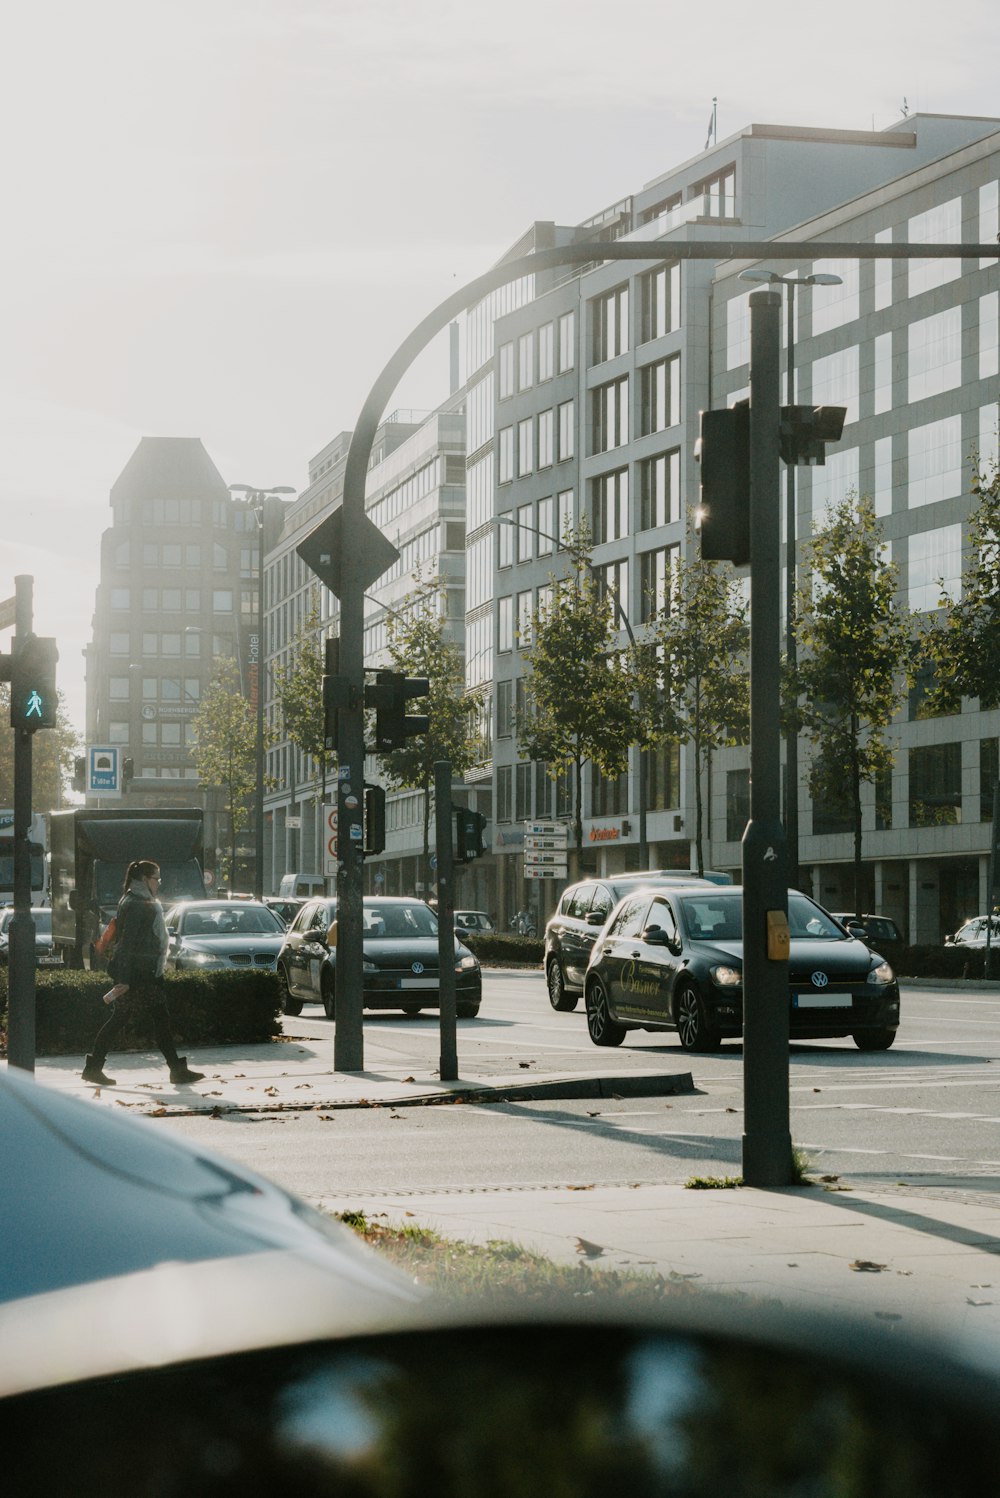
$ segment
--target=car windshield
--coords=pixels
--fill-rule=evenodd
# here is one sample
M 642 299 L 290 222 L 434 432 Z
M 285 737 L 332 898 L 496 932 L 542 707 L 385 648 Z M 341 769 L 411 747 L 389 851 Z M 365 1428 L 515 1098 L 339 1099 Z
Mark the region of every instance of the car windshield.
M 51 935 L 52 929 L 51 911 L 48 907 L 43 909 L 32 909 L 31 915 L 35 925 L 36 935 Z
M 208 937 L 238 935 L 268 935 L 281 934 L 283 927 L 277 917 L 264 906 L 243 906 L 235 904 L 198 910 L 190 910 L 182 913 L 178 922 L 177 929 L 182 936 Z
M 395 939 L 418 936 L 422 937 L 435 936 L 438 929 L 436 917 L 429 907 L 418 901 L 402 904 L 376 902 L 370 903 L 365 901 L 363 917 L 366 936 Z
M 717 941 L 734 941 L 742 939 L 742 899 L 740 894 L 721 894 L 713 892 L 685 895 L 679 901 L 689 936 L 694 940 Z M 806 897 L 795 892 L 788 892 L 788 911 L 790 934 L 793 939 L 846 940 L 844 932 L 832 917 Z

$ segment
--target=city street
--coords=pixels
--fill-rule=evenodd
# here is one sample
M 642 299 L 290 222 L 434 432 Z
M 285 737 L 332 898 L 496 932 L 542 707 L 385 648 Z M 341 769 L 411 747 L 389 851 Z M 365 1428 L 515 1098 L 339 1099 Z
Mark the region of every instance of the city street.
M 691 1074 L 695 1091 L 666 1098 L 551 1101 L 341 1110 L 333 1114 L 310 1110 L 162 1119 L 160 1126 L 230 1155 L 313 1201 L 352 1192 L 422 1192 L 686 1182 L 692 1175 L 731 1175 L 740 1173 L 742 1121 L 742 1047 L 730 1041 L 715 1055 L 689 1056 L 672 1035 L 633 1034 L 620 1050 L 599 1050 L 589 1042 L 582 1007 L 567 1015 L 551 1011 L 539 972 L 487 971 L 480 1018 L 458 1023 L 459 1070 L 481 1076 L 598 1068 L 606 1073 L 652 1068 Z M 903 989 L 903 1024 L 890 1052 L 865 1056 L 848 1040 L 793 1045 L 790 1054 L 791 1133 L 815 1170 L 861 1188 L 917 1189 L 923 1194 L 994 1193 L 1000 1186 L 1000 992 Z M 432 1070 L 439 1048 L 437 1015 L 410 1020 L 397 1015 L 365 1018 L 366 1032 L 383 1056 L 398 1044 L 400 1057 L 423 1056 Z M 332 1056 L 333 1028 L 318 1009 L 285 1021 L 286 1033 Z

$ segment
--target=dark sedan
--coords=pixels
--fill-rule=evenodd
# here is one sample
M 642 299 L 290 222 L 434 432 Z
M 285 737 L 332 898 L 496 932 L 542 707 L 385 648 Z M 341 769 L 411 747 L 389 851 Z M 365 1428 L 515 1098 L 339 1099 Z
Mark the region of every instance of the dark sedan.
M 687 1051 L 707 1051 L 717 1048 L 722 1039 L 742 1033 L 742 890 L 733 889 L 640 890 L 623 897 L 595 942 L 584 988 L 589 1033 L 595 1045 L 620 1045 L 629 1029 L 675 1030 Z M 791 940 L 789 967 L 789 1037 L 800 1040 L 851 1036 L 861 1051 L 886 1050 L 893 1042 L 899 1022 L 899 989 L 891 966 L 859 940 L 847 933 L 830 914 L 801 893 L 790 891 L 788 912 Z
M 206 900 L 179 903 L 168 911 L 165 918 L 170 943 L 166 967 L 179 971 L 233 970 L 274 971 L 284 932 L 281 921 L 264 904 L 250 901 Z
M 363 902 L 364 939 L 363 1006 L 367 1009 L 401 1009 L 406 1015 L 417 1015 L 422 1009 L 439 1007 L 438 917 L 422 900 L 402 897 L 366 897 Z M 335 899 L 310 900 L 293 920 L 280 951 L 277 971 L 284 995 L 285 1013 L 300 1014 L 303 1002 L 321 1001 L 328 1018 L 334 1018 L 336 993 L 336 949 L 328 934 L 337 914 Z M 455 941 L 456 1010 L 460 1018 L 475 1018 L 480 1008 L 482 979 L 479 961 L 459 940 Z

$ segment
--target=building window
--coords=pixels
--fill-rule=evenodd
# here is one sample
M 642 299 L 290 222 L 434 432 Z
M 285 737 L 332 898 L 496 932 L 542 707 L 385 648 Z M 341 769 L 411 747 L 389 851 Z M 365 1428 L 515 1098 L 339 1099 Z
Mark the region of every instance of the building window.
M 181 612 L 181 606 L 182 590 L 179 588 L 163 588 L 161 596 L 161 607 L 164 611 L 171 612 Z
M 530 417 L 519 422 L 517 427 L 518 443 L 518 477 L 529 475 L 533 470 L 533 441 L 534 419 Z
M 995 377 L 1000 371 L 1000 342 L 997 337 L 1000 326 L 1000 292 L 990 292 L 979 299 L 979 379 Z
M 985 822 L 992 822 L 994 793 L 998 778 L 998 740 L 994 738 L 980 740 L 980 768 L 979 777 L 980 799 L 980 821 Z
M 568 540 L 575 532 L 576 527 L 575 506 L 575 490 L 569 489 L 560 492 L 557 497 L 558 509 L 558 528 L 556 533 L 561 545 L 565 546 Z
M 670 333 L 680 326 L 680 266 L 678 262 L 658 267 L 640 278 L 641 308 L 641 325 L 640 342 L 647 342 Z
M 182 548 L 180 544 L 172 544 L 164 543 L 161 550 L 161 563 L 164 568 L 180 567 L 182 563 Z
M 532 593 L 530 589 L 518 593 L 516 603 L 516 619 L 517 643 L 519 650 L 530 646 L 532 633 Z
M 629 779 L 627 771 L 616 777 L 606 777 L 594 763 L 591 769 L 591 813 L 593 817 L 624 816 L 628 811 L 628 787 Z
M 860 352 L 858 346 L 854 345 L 814 361 L 812 365 L 812 405 L 838 405 L 846 408 L 845 424 L 849 425 L 859 419 L 859 382 Z
M 531 775 L 532 767 L 530 762 L 526 763 L 518 763 L 515 768 L 516 799 L 515 814 L 515 820 L 520 821 L 530 818 L 531 814 Z
M 531 561 L 533 554 L 534 530 L 533 519 L 533 508 L 530 503 L 517 507 L 517 528 L 516 532 L 517 546 L 517 562 Z
M 812 832 L 814 836 L 831 836 L 851 832 L 853 828 L 853 818 L 849 794 L 845 788 L 841 788 L 840 794 L 814 798 L 812 806 Z
M 540 761 L 535 763 L 535 817 L 540 820 L 548 820 L 551 816 L 552 782 L 548 774 L 546 762 Z
M 511 426 L 498 429 L 498 482 L 502 484 L 513 480 L 514 474 L 514 428 Z
M 601 602 L 610 597 L 614 613 L 615 627 L 621 627 L 621 616 L 628 617 L 629 601 L 629 565 L 627 559 L 620 559 L 593 570 L 598 591 L 598 597 Z
M 538 468 L 550 467 L 553 462 L 553 444 L 554 414 L 552 408 L 538 413 L 538 445 L 537 464 Z
M 628 412 L 629 390 L 628 375 L 592 390 L 593 453 L 606 452 L 629 441 L 629 416 Z
M 109 725 L 108 736 L 108 743 L 113 744 L 127 744 L 129 740 L 129 726 L 128 722 L 122 721 L 111 721 Z
M 645 530 L 676 522 L 680 519 L 680 450 L 673 450 L 642 461 L 639 467 L 640 491 L 640 529 Z
M 679 424 L 680 419 L 680 355 L 674 355 L 668 358 L 643 367 L 641 371 L 641 427 L 643 435 Z
M 181 636 L 179 633 L 167 632 L 160 635 L 160 654 L 164 656 L 179 656 L 181 653 Z
M 959 522 L 933 530 L 911 535 L 908 541 L 908 607 L 913 611 L 932 611 L 938 608 L 943 589 L 951 597 L 956 597 L 960 588 L 962 556 L 962 528 Z
M 642 770 L 646 780 L 646 802 L 648 810 L 663 810 L 680 805 L 680 746 L 675 742 L 669 742 L 652 751 L 644 751 L 641 757 Z
M 506 596 L 498 599 L 497 632 L 497 649 L 500 653 L 512 651 L 513 647 L 513 596 Z
M 128 610 L 130 607 L 130 588 L 112 588 L 110 597 L 110 601 L 112 610 Z
M 542 325 L 538 330 L 538 381 L 542 382 L 552 378 L 554 371 L 554 326 L 552 322 Z
M 955 742 L 922 746 L 909 750 L 909 820 L 911 828 L 961 824 L 962 819 L 961 784 L 961 743 Z
M 572 370 L 575 366 L 575 313 L 571 311 L 559 316 L 559 362 L 558 367 L 560 374 Z
M 571 775 L 567 768 L 558 770 L 555 781 L 555 799 L 556 805 L 555 814 L 557 818 L 567 818 L 571 813 L 573 792 Z
M 512 342 L 501 344 L 498 350 L 498 398 L 502 400 L 511 397 L 514 393 L 514 347 Z
M 184 548 L 185 556 L 185 566 L 189 569 L 196 569 L 200 568 L 201 562 L 201 549 L 200 544 L 194 543 L 187 543 Z
M 812 286 L 809 290 L 809 304 L 811 315 L 813 337 L 859 318 L 860 292 L 860 262 L 852 259 L 822 259 L 813 263 L 812 274 L 832 274 L 840 277 L 840 284 Z
M 736 218 L 735 193 L 735 181 L 736 173 L 735 164 L 731 164 L 688 188 L 688 201 L 702 197 L 701 214 L 706 217 L 727 218 Z
M 750 815 L 750 769 L 727 770 L 726 783 L 726 839 L 731 842 L 738 842 L 742 840 Z
M 160 725 L 160 736 L 161 744 L 168 747 L 180 747 L 181 741 L 181 722 L 165 722 Z
M 109 639 L 109 654 L 117 656 L 128 656 L 130 652 L 130 634 L 126 632 L 111 632 Z
M 910 218 L 908 238 L 910 244 L 931 243 L 961 243 L 961 229 L 962 209 L 961 198 L 957 197 Z M 906 262 L 908 274 L 908 293 L 910 297 L 960 278 L 962 271 L 962 262 L 958 259 L 913 259 Z
M 598 364 L 628 351 L 629 345 L 628 314 L 629 300 L 627 284 L 591 301 L 592 335 L 592 362 Z
M 659 617 L 670 613 L 679 554 L 679 546 L 669 546 L 640 554 L 640 620 L 644 623 L 650 622 Z
M 130 699 L 130 678 L 126 676 L 110 676 L 109 681 L 109 696 L 111 701 L 124 701 Z M 128 654 L 127 649 L 124 653 Z
M 597 545 L 620 539 L 628 535 L 628 469 L 621 469 L 594 480 L 594 538 Z
M 956 307 L 913 322 L 909 326 L 908 378 L 908 399 L 910 403 L 959 387 L 961 383 L 961 307 Z
M 514 547 L 515 529 L 513 525 L 507 522 L 511 517 L 501 517 L 501 523 L 497 525 L 498 548 L 498 567 L 502 568 L 512 566 L 514 558 Z
M 732 371 L 749 363 L 750 343 L 750 327 L 749 292 L 728 299 L 726 303 L 727 349 L 727 370 Z
M 496 732 L 497 738 L 510 738 L 514 729 L 513 718 L 513 682 L 509 679 L 501 679 L 496 684 Z
M 497 807 L 497 821 L 507 823 L 511 822 L 512 804 L 512 767 L 508 765 L 498 766 L 496 773 Z
M 571 399 L 558 405 L 558 439 L 557 460 L 561 462 L 573 458 L 575 449 L 575 401 Z
M 534 336 L 532 331 L 519 336 L 518 345 L 518 373 L 520 390 L 526 390 L 534 384 Z
M 231 590 L 218 589 L 213 591 L 212 598 L 213 612 L 229 614 L 233 612 L 233 594 Z
M 553 529 L 553 501 L 551 496 L 538 500 L 537 519 L 537 553 L 539 557 L 552 554 L 557 537 Z
M 875 337 L 873 344 L 874 370 L 873 413 L 879 415 L 892 409 L 892 333 L 888 332 Z

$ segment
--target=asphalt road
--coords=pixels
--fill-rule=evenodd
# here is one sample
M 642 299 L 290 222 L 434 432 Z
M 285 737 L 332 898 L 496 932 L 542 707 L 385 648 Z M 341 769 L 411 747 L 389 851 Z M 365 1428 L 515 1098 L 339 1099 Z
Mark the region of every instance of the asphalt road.
M 315 1112 L 164 1119 L 160 1126 L 211 1146 L 313 1200 L 346 1192 L 458 1190 L 687 1181 L 692 1175 L 738 1175 L 741 1164 L 743 1055 L 736 1041 L 710 1056 L 689 1056 L 672 1036 L 635 1033 L 620 1050 L 597 1050 L 588 1039 L 583 1013 L 555 1014 L 549 1007 L 540 973 L 488 973 L 480 1019 L 459 1022 L 458 1053 L 462 1076 L 595 1069 L 607 1071 L 654 1067 L 692 1073 L 695 1093 L 660 1099 L 520 1103 L 342 1111 L 324 1117 Z M 1000 1191 L 1000 993 L 904 990 L 903 1021 L 895 1046 L 888 1053 L 862 1055 L 849 1040 L 792 1045 L 789 1066 L 792 1139 L 817 1171 L 860 1186 L 905 1184 L 926 1192 Z M 436 1015 L 411 1020 L 396 1015 L 366 1018 L 366 1042 L 384 1053 L 433 1061 L 440 1047 Z M 333 1042 L 333 1028 L 318 1009 L 286 1023 L 288 1033 Z

